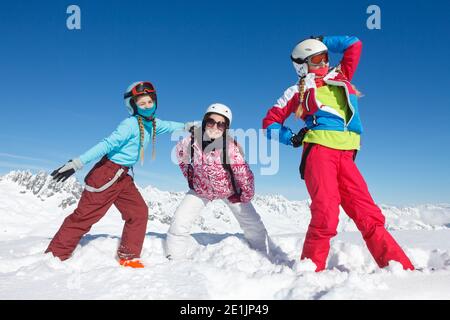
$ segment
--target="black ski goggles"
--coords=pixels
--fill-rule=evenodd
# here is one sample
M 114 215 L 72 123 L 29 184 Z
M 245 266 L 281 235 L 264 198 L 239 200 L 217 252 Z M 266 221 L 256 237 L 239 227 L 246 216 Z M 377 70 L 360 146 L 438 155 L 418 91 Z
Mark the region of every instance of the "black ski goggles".
M 150 82 L 141 82 L 132 88 L 132 90 L 124 94 L 124 99 L 131 98 L 129 97 L 134 97 L 140 95 L 152 93 L 156 93 L 156 92 L 153 86 Z

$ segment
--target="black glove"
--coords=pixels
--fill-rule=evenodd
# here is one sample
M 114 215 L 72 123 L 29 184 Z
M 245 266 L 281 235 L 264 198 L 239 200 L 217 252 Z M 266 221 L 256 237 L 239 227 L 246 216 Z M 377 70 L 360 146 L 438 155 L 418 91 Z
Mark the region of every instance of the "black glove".
M 304 127 L 296 134 L 292 136 L 291 141 L 294 148 L 297 148 L 301 146 L 305 135 L 308 130 L 308 128 L 306 127 Z
M 50 175 L 54 178 L 52 179 L 58 182 L 62 181 L 62 182 L 66 181 L 69 177 L 75 173 L 75 171 L 80 169 L 84 166 L 83 165 L 80 159 L 76 158 L 77 159 L 70 160 L 63 166 L 55 170 Z

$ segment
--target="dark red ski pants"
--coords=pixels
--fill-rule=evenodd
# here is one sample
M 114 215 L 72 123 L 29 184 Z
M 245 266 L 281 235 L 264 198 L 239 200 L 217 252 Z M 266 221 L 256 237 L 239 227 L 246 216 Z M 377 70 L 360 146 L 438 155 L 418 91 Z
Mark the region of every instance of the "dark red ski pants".
M 145 236 L 148 218 L 148 208 L 144 200 L 134 184 L 132 177 L 127 174 L 128 168 L 118 165 L 104 157 L 101 161 L 98 162 L 88 174 L 85 179 L 86 184 L 95 188 L 99 188 L 112 179 L 118 170 L 122 167 L 126 170 L 115 183 L 107 189 L 101 192 L 91 192 L 84 190 L 80 200 L 78 206 L 72 214 L 67 217 L 47 248 L 46 252 L 52 252 L 54 256 L 58 257 L 62 260 L 68 259 L 76 247 L 83 235 L 87 233 L 95 223 L 99 221 L 106 213 L 113 203 L 120 212 L 125 223 L 121 239 L 121 242 L 117 252 L 119 258 L 126 259 L 139 258 L 141 252 Z
M 309 225 L 304 244 L 301 259 L 310 258 L 317 266 L 316 271 L 325 270 L 326 262 L 330 247 L 330 239 L 337 234 L 339 204 L 354 222 L 361 233 L 369 250 L 379 267 L 384 267 L 388 265 L 390 260 L 400 262 L 404 269 L 414 269 L 413 265 L 401 248 L 385 228 L 385 217 L 370 195 L 367 185 L 353 160 L 354 151 L 337 150 L 316 144 L 311 148 L 306 161 L 305 170 L 305 182 L 312 201 L 310 208 L 312 217 Z

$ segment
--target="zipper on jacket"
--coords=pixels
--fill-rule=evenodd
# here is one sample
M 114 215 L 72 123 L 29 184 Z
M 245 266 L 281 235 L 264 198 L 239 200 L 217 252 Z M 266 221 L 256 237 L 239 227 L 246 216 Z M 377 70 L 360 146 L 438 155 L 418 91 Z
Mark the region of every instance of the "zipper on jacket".
M 310 91 L 308 90 L 305 101 L 305 106 L 307 110 L 308 113 L 310 111 L 309 104 L 308 99 L 309 101 Z
M 350 101 L 350 95 L 348 91 L 348 89 L 345 83 L 337 81 L 331 80 L 327 80 L 330 84 L 335 85 L 340 87 L 344 87 L 344 88 L 346 95 L 346 99 L 349 107 L 352 112 L 352 115 L 348 122 L 346 120 L 344 116 L 344 131 L 348 131 L 348 125 L 352 120 L 355 114 L 355 110 L 353 106 Z

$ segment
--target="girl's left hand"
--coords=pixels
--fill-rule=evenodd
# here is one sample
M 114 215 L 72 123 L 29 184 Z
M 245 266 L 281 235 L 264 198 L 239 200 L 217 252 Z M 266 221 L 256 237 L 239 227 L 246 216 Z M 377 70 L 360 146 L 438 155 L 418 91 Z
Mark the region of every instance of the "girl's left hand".
M 236 194 L 231 195 L 233 196 L 228 197 L 228 200 L 232 203 L 239 203 L 241 202 L 240 195 Z

